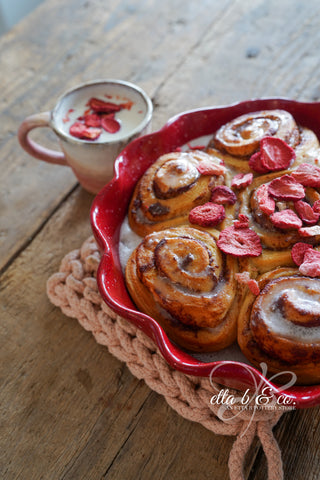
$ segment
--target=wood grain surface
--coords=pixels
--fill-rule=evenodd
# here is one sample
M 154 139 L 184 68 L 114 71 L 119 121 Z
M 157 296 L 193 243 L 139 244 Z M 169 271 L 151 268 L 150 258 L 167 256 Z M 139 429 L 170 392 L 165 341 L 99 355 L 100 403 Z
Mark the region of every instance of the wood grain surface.
M 153 129 L 158 129 L 174 114 L 197 107 L 226 104 L 254 97 L 282 96 L 309 101 L 320 99 L 319 54 L 320 34 L 319 21 L 320 5 L 318 1 L 278 0 L 203 0 L 188 3 L 184 0 L 107 1 L 101 0 L 48 0 L 0 39 L 1 85 L 0 108 L 0 310 L 1 314 L 0 379 L 0 479 L 16 479 L 197 480 L 228 479 L 228 457 L 234 438 L 214 435 L 201 426 L 183 419 L 170 409 L 165 400 L 131 375 L 125 366 L 113 357 L 72 319 L 65 317 L 46 297 L 46 280 L 56 271 L 63 256 L 69 251 L 79 247 L 90 234 L 89 211 L 93 197 L 79 187 L 70 169 L 37 161 L 21 150 L 16 137 L 17 127 L 27 115 L 52 109 L 58 97 L 67 89 L 81 82 L 97 78 L 120 78 L 137 83 L 151 96 L 155 107 Z M 274 431 L 283 455 L 285 478 L 318 480 L 320 464 L 319 408 L 284 414 Z M 244 477 L 249 480 L 267 479 L 266 462 L 259 442 L 255 441 L 248 454 Z M 53 148 L 58 148 L 57 140 L 49 130 L 36 131 L 32 137 Z

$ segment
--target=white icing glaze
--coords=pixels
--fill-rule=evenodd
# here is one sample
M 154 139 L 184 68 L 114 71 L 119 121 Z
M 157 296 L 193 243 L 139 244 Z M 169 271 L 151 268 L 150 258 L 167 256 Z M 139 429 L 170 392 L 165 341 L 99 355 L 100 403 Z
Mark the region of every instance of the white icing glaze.
M 308 295 L 308 293 L 295 289 L 291 279 L 273 284 L 270 294 L 265 295 L 265 299 L 262 303 L 263 307 L 260 311 L 261 317 L 268 328 L 276 334 L 282 337 L 301 342 L 314 342 L 320 340 L 320 327 L 306 327 L 295 324 L 283 316 L 279 308 L 276 308 L 276 303 L 284 293 L 289 294 L 290 300 L 297 304 L 297 308 L 303 309 L 307 312 L 314 312 L 319 311 L 320 293 L 320 287 L 318 295 L 313 293 L 316 286 L 313 279 L 299 278 L 294 279 L 295 284 L 309 284 L 309 287 L 313 289 L 312 295 Z
M 119 242 L 119 254 L 120 262 L 123 273 L 125 272 L 125 268 L 131 254 L 135 248 L 139 245 L 142 240 L 142 238 L 135 233 L 131 228 L 128 221 L 128 217 L 126 216 L 121 226 Z
M 163 184 L 169 189 L 176 189 L 192 183 L 198 178 L 199 174 L 196 168 L 197 162 L 194 158 L 187 153 L 182 153 L 180 159 L 175 159 L 165 164 L 156 172 L 155 177 L 155 181 L 159 180 Z M 173 165 L 176 168 L 172 168 Z

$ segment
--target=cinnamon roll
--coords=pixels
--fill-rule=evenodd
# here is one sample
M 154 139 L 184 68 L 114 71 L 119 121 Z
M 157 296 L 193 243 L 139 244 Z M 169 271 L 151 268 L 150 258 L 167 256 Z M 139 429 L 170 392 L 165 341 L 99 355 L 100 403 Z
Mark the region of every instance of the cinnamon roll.
M 137 184 L 129 206 L 129 223 L 134 232 L 141 236 L 166 228 L 183 224 L 187 222 L 189 213 L 193 207 L 206 203 L 210 198 L 212 188 L 216 185 L 223 184 L 227 174 L 224 166 L 220 164 L 220 160 L 216 160 L 201 151 L 191 151 L 189 152 L 175 152 L 163 155 L 148 169 Z M 201 174 L 201 166 L 206 163 L 211 164 L 216 174 L 211 175 Z
M 147 235 L 137 248 L 133 252 L 127 264 L 125 275 L 127 287 L 134 302 L 140 310 L 156 319 L 163 327 L 171 339 L 186 349 L 200 352 L 220 350 L 234 342 L 236 335 L 236 322 L 238 311 L 238 303 L 236 293 L 237 287 L 235 277 L 237 270 L 237 262 L 235 258 L 224 255 L 217 247 L 216 242 L 219 232 L 213 230 L 206 232 L 189 227 L 175 227 Z
M 232 155 L 242 157 L 251 155 L 258 149 L 260 140 L 266 136 L 275 136 L 282 139 L 291 146 L 294 147 L 299 143 L 299 131 L 296 122 L 289 112 L 282 110 L 269 110 L 246 114 L 241 116 L 222 126 L 216 133 L 214 137 L 214 144 L 219 150 L 224 151 Z
M 320 382 L 320 278 L 311 278 L 301 275 L 297 269 L 280 268 L 266 274 L 259 278 L 260 294 L 255 297 L 249 290 L 243 301 L 240 311 L 238 323 L 238 343 L 245 356 L 257 367 L 262 362 L 267 363 L 269 373 L 274 374 L 280 372 L 289 371 L 297 374 L 298 384 L 314 384 Z M 286 380 L 280 376 L 279 381 Z
M 293 167 L 303 162 L 313 162 L 319 155 L 320 147 L 319 142 L 315 134 L 310 129 L 297 125 L 293 117 L 290 113 L 283 110 L 267 110 L 246 114 L 241 116 L 222 126 L 214 135 L 207 148 L 207 153 L 222 159 L 231 168 L 244 173 L 252 171 L 248 163 L 252 154 L 259 150 L 260 141 L 265 137 L 276 137 L 281 139 L 294 149 L 296 157 L 292 166 Z
M 290 200 L 274 199 L 268 193 L 269 186 L 274 179 L 286 177 L 291 177 L 292 170 L 282 171 L 280 175 L 276 172 L 255 178 L 249 187 L 239 193 L 238 199 L 240 203 L 240 213 L 246 215 L 250 221 L 250 227 L 254 229 L 259 236 L 261 240 L 263 247 L 274 251 L 278 250 L 286 250 L 296 243 L 302 240 L 300 229 L 304 224 L 302 220 L 296 225 L 294 224 L 288 226 L 279 224 L 274 221 L 274 214 L 278 215 L 280 211 L 292 212 L 292 217 L 304 218 L 299 208 L 301 201 L 303 205 L 308 204 L 311 210 L 315 202 L 320 199 L 320 194 L 316 188 L 306 187 L 303 194 L 300 200 Z M 320 235 L 315 235 L 303 240 L 315 245 L 319 244 L 320 240 Z M 315 224 L 320 222 L 315 221 Z

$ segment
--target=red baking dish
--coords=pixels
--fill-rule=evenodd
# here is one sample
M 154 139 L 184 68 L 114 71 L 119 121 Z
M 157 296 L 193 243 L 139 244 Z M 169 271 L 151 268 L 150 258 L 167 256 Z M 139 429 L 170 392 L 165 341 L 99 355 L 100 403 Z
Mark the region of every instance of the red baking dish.
M 102 257 L 97 276 L 98 286 L 103 299 L 111 309 L 134 324 L 155 342 L 164 358 L 173 368 L 190 375 L 209 377 L 214 368 L 213 380 L 231 388 L 245 389 L 255 386 L 261 382 L 272 389 L 278 398 L 284 398 L 297 408 L 305 408 L 320 404 L 320 385 L 282 387 L 269 381 L 256 368 L 235 361 L 223 361 L 207 363 L 197 360 L 172 343 L 158 323 L 152 318 L 136 309 L 128 295 L 120 265 L 118 249 L 120 227 L 126 215 L 129 202 L 136 182 L 151 164 L 161 155 L 168 153 L 197 138 L 212 134 L 222 125 L 240 115 L 265 109 L 283 109 L 289 111 L 298 123 L 313 130 L 320 139 L 320 102 L 312 103 L 305 103 L 282 98 L 268 98 L 245 101 L 228 106 L 203 108 L 182 113 L 169 120 L 161 130 L 134 140 L 123 150 L 116 160 L 114 178 L 95 198 L 91 211 L 91 221 L 94 234 L 102 252 Z

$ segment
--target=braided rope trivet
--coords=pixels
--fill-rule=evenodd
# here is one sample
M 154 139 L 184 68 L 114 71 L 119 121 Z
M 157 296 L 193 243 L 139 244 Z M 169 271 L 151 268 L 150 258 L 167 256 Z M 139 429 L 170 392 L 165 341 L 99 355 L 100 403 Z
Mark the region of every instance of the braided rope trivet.
M 213 387 L 209 379 L 186 375 L 171 368 L 163 358 L 152 341 L 132 324 L 117 315 L 106 306 L 99 294 L 95 277 L 100 258 L 100 253 L 92 236 L 84 242 L 80 249 L 69 252 L 62 261 L 59 272 L 52 275 L 47 282 L 47 293 L 52 303 L 60 308 L 65 315 L 77 319 L 84 329 L 91 331 L 98 343 L 107 346 L 111 354 L 126 363 L 131 373 L 139 379 L 143 379 L 151 389 L 164 396 L 170 406 L 185 418 L 199 423 L 216 434 L 237 436 L 229 456 L 230 480 L 243 480 L 243 467 L 246 454 L 256 434 L 260 438 L 268 463 L 268 480 L 282 480 L 283 474 L 280 450 L 271 430 L 283 413 L 275 410 L 256 410 L 254 417 L 250 411 L 243 410 L 235 415 L 224 411 L 224 421 L 219 416 L 219 405 L 210 403 L 213 393 Z

